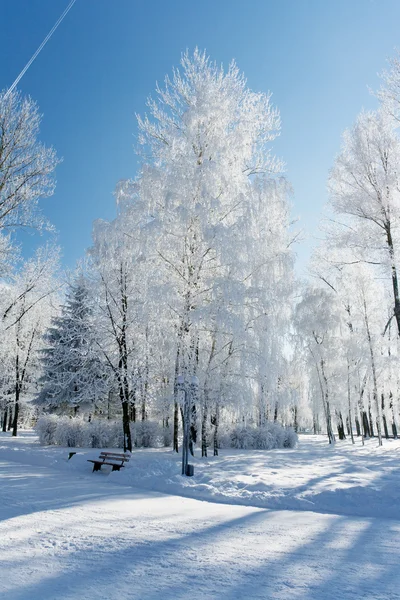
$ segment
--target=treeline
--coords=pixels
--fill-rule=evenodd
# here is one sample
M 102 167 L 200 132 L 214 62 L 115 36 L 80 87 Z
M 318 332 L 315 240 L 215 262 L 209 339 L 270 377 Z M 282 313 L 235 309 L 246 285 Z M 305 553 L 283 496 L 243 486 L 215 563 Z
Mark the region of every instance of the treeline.
M 283 163 L 272 154 L 271 144 L 279 133 L 281 119 L 268 94 L 253 93 L 234 63 L 225 71 L 199 52 L 183 55 L 181 65 L 148 102 L 149 114 L 138 119 L 142 165 L 136 179 L 120 182 L 116 187 L 117 215 L 113 222 L 98 221 L 94 224 L 93 243 L 76 274 L 60 290 L 57 252 L 52 248 L 42 249 L 21 267 L 5 272 L 0 292 L 1 324 L 2 331 L 0 393 L 3 426 L 11 421 L 16 435 L 20 399 L 32 401 L 38 411 L 122 420 L 124 449 L 132 449 L 131 423 L 151 420 L 170 430 L 173 447 L 177 451 L 183 398 L 176 379 L 182 375 L 192 399 L 191 438 L 206 456 L 210 444 L 216 453 L 223 433 L 236 427 L 262 429 L 271 421 L 301 429 L 326 430 L 331 443 L 338 437 L 397 435 L 399 386 L 397 351 L 400 328 L 400 305 L 397 276 L 397 251 L 399 232 L 399 184 L 396 171 L 400 156 L 398 134 L 400 71 L 395 60 L 379 94 L 381 107 L 374 113 L 362 113 L 353 128 L 347 131 L 329 179 L 330 198 L 321 241 L 312 258 L 309 280 L 303 284 L 295 279 L 293 245 L 297 238 L 290 216 L 290 186 L 283 175 Z M 53 191 L 49 182 L 24 202 L 32 210 L 39 196 Z M 47 178 L 57 162 L 51 150 L 51 160 L 41 176 Z M 14 95 L 12 110 L 17 115 L 24 100 Z M 10 238 L 2 237 L 5 258 L 10 255 Z M 0 111 L 8 103 L 0 95 Z M 32 220 L 33 210 L 22 213 Z

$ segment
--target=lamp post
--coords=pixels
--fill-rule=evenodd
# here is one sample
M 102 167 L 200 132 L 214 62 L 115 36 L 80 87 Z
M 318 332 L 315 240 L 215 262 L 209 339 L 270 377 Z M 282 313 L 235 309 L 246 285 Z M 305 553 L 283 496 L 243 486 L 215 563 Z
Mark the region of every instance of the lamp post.
M 177 389 L 184 392 L 184 407 L 183 411 L 184 419 L 183 435 L 182 454 L 182 475 L 193 475 L 193 467 L 188 464 L 189 445 L 190 433 L 190 420 L 191 414 L 192 398 L 195 398 L 197 394 L 198 384 L 198 379 L 196 376 L 192 376 L 190 381 L 189 390 L 186 384 L 184 376 L 178 374 L 176 381 Z

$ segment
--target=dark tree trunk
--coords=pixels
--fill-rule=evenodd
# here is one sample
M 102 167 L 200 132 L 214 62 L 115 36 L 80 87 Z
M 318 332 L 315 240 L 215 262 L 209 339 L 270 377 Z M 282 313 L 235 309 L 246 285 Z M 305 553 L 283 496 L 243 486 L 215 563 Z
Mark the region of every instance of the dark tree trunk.
M 132 442 L 130 428 L 130 423 L 127 402 L 122 401 L 123 418 L 123 422 L 124 444 L 124 452 L 128 451 L 131 452 L 132 450 Z
M 213 444 L 213 452 L 214 456 L 218 456 L 218 452 L 219 442 L 218 438 L 219 428 L 219 406 L 217 405 L 216 407 L 215 414 L 212 418 L 211 422 L 214 427 Z
M 320 428 L 319 423 L 318 416 L 315 412 L 313 415 L 313 431 L 314 435 L 316 435 L 320 432 Z
M 202 457 L 207 457 L 207 429 L 208 407 L 208 403 L 206 397 L 203 405 L 202 424 L 201 439 L 201 443 Z
M 18 423 L 19 409 L 20 387 L 20 385 L 18 381 L 16 385 L 15 395 L 15 399 L 14 414 L 12 432 L 12 436 L 17 436 Z
M 385 438 L 387 439 L 389 438 L 389 434 L 388 429 L 386 416 L 385 411 L 385 406 L 384 395 L 382 392 L 381 397 L 381 404 L 382 414 L 382 418 L 384 429 Z
M 129 405 L 129 415 L 130 421 L 135 422 L 136 422 L 136 386 L 132 391 L 130 400 Z
M 7 429 L 9 432 L 12 428 L 13 422 L 13 410 L 11 406 L 9 408 L 9 413 Z
M 388 439 L 389 439 L 389 435 L 387 423 L 386 415 L 383 414 L 382 417 L 384 429 L 385 438 Z
M 346 439 L 343 420 L 341 412 L 337 412 L 336 414 L 337 418 L 337 426 L 339 439 L 342 440 Z
M 128 451 L 132 452 L 132 441 L 130 427 L 129 402 L 129 385 L 127 375 L 127 355 L 122 353 L 121 352 L 119 363 L 119 377 L 118 381 L 119 387 L 119 394 L 122 407 L 122 418 L 124 442 L 124 452 Z
M 278 402 L 275 402 L 274 417 L 274 422 L 276 422 L 278 418 Z
M 189 450 L 192 456 L 194 456 L 194 446 L 197 442 L 197 413 L 196 404 L 193 403 L 191 407 L 191 418 L 190 427 L 189 446 Z
M 363 411 L 362 413 L 362 417 L 364 433 L 364 437 L 367 438 L 371 437 L 370 432 L 368 417 L 366 411 Z
M 394 314 L 396 321 L 398 333 L 400 337 L 400 304 L 399 289 L 397 273 L 393 240 L 392 238 L 391 225 L 390 221 L 385 222 L 385 229 L 387 241 L 391 263 L 392 279 L 392 283 L 394 304 Z
M 393 396 L 391 391 L 389 395 L 390 403 L 390 407 L 392 415 L 392 430 L 394 439 L 397 439 L 397 429 L 395 417 L 393 402 Z
M 357 436 L 359 437 L 361 434 L 360 422 L 357 416 L 355 417 L 355 421 Z
M 146 420 L 146 402 L 144 398 L 143 398 L 142 402 L 141 411 L 141 420 L 144 421 Z
M 374 431 L 373 425 L 373 421 L 371 409 L 371 404 L 369 404 L 368 413 L 369 418 L 369 422 L 370 436 L 373 437 L 375 436 Z
M 8 413 L 8 406 L 6 405 L 4 412 L 3 418 L 2 431 L 5 432 L 7 431 L 7 427 Z
M 178 403 L 179 402 L 175 401 L 174 406 L 174 419 L 173 423 L 174 427 L 173 428 L 173 450 L 176 452 L 180 451 L 179 450 L 178 441 L 179 419 L 179 410 Z
M 293 412 L 294 416 L 294 429 L 297 434 L 298 432 L 298 410 L 297 406 L 294 406 Z

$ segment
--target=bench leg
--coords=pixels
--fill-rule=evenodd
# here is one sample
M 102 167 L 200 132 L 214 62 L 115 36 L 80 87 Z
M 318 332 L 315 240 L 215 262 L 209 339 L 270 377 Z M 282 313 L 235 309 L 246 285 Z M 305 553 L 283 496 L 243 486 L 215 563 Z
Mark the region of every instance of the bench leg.
M 122 465 L 113 465 L 112 467 L 112 471 L 119 471 L 121 466 Z
M 99 471 L 101 468 L 101 463 L 94 463 L 93 467 L 93 471 L 91 472 Z

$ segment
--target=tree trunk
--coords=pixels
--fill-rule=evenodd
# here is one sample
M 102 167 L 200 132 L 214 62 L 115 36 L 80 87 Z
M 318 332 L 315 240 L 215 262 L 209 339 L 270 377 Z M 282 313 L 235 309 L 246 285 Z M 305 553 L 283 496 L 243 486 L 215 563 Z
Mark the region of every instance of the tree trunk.
M 218 452 L 219 442 L 218 438 L 219 428 L 219 407 L 217 403 L 215 411 L 215 414 L 212 419 L 212 424 L 214 425 L 213 446 L 213 452 L 214 456 L 218 456 Z
M 394 439 L 397 439 L 397 429 L 395 415 L 393 403 L 393 396 L 391 391 L 389 395 L 390 401 L 390 407 L 392 414 L 392 431 Z
M 358 418 L 358 416 L 356 416 L 355 418 L 355 422 L 356 428 L 357 436 L 358 438 L 361 434 L 360 422 Z
M 131 452 L 132 450 L 132 442 L 130 428 L 130 422 L 128 409 L 128 405 L 126 401 L 122 401 L 123 419 L 123 423 L 124 445 L 124 452 L 128 451 Z
M 385 229 L 391 264 L 392 283 L 394 303 L 394 314 L 397 324 L 398 334 L 400 337 L 400 307 L 399 288 L 397 275 L 397 271 L 395 261 L 395 256 L 394 247 L 391 230 L 391 224 L 389 220 L 385 224 Z
M 313 431 L 314 435 L 317 435 L 320 431 L 319 421 L 318 416 L 314 410 L 313 417 Z
M 341 412 L 337 412 L 336 410 L 337 423 L 338 435 L 340 440 L 342 440 L 346 439 L 346 437 L 344 427 L 343 418 Z
M 371 409 L 371 404 L 369 401 L 368 411 L 369 425 L 370 437 L 375 437 L 374 429 L 373 425 L 373 421 Z
M 197 442 L 197 412 L 196 405 L 194 402 L 191 407 L 191 418 L 190 427 L 189 446 L 189 450 L 191 455 L 194 456 L 194 446 Z
M 176 400 L 174 403 L 174 410 L 173 431 L 173 450 L 178 453 L 179 451 L 178 439 L 179 423 L 179 410 L 178 403 Z
M 294 425 L 293 423 L 294 430 L 297 434 L 298 432 L 298 409 L 296 405 L 295 405 L 293 410 L 294 418 Z
M 320 362 L 321 372 L 322 376 L 325 387 L 325 389 L 323 385 L 318 371 L 319 380 L 321 388 L 322 398 L 323 405 L 325 413 L 328 439 L 330 444 L 335 443 L 335 437 L 333 432 L 330 408 L 329 397 L 328 380 L 325 372 L 324 365 L 324 361 L 322 358 Z
M 349 359 L 347 362 L 347 376 L 348 398 L 348 433 L 351 437 L 352 443 L 353 445 L 355 443 L 354 438 L 352 424 L 352 413 L 351 398 L 350 377 L 350 368 Z
M 205 397 L 203 405 L 202 423 L 201 442 L 202 457 L 207 457 L 207 427 L 208 407 L 207 398 Z
M 385 411 L 385 404 L 384 395 L 385 394 L 381 393 L 381 403 L 382 417 L 384 429 L 385 438 L 388 439 L 389 437 L 388 429 L 387 425 L 387 421 Z
M 15 394 L 14 416 L 13 423 L 12 432 L 12 436 L 17 436 L 18 421 L 19 411 L 20 388 L 20 383 L 18 382 L 16 383 Z
M 364 437 L 367 438 L 371 437 L 371 434 L 369 426 L 368 417 L 366 411 L 363 411 L 362 414 L 363 427 L 364 433 Z
M 8 406 L 6 405 L 4 412 L 3 418 L 2 431 L 5 432 L 7 431 L 8 412 Z
M 146 337 L 146 355 L 144 373 L 144 378 L 142 393 L 141 418 L 143 422 L 146 420 L 146 409 L 148 392 L 149 378 L 149 368 L 148 345 L 148 328 L 147 326 L 145 331 Z
M 365 323 L 368 342 L 369 346 L 373 379 L 373 395 L 376 407 L 377 413 L 377 418 L 376 422 L 377 426 L 379 445 L 380 446 L 382 445 L 381 424 L 381 416 L 380 405 L 378 397 L 378 391 L 376 371 L 374 355 L 371 336 L 369 327 L 369 323 L 366 304 L 365 297 L 364 300 L 364 319 Z M 400 318 L 400 311 L 398 317 Z M 370 414 L 370 421 L 371 419 L 371 412 Z M 397 281 L 397 275 L 396 277 L 396 283 Z M 400 327 L 399 332 L 400 334 Z

